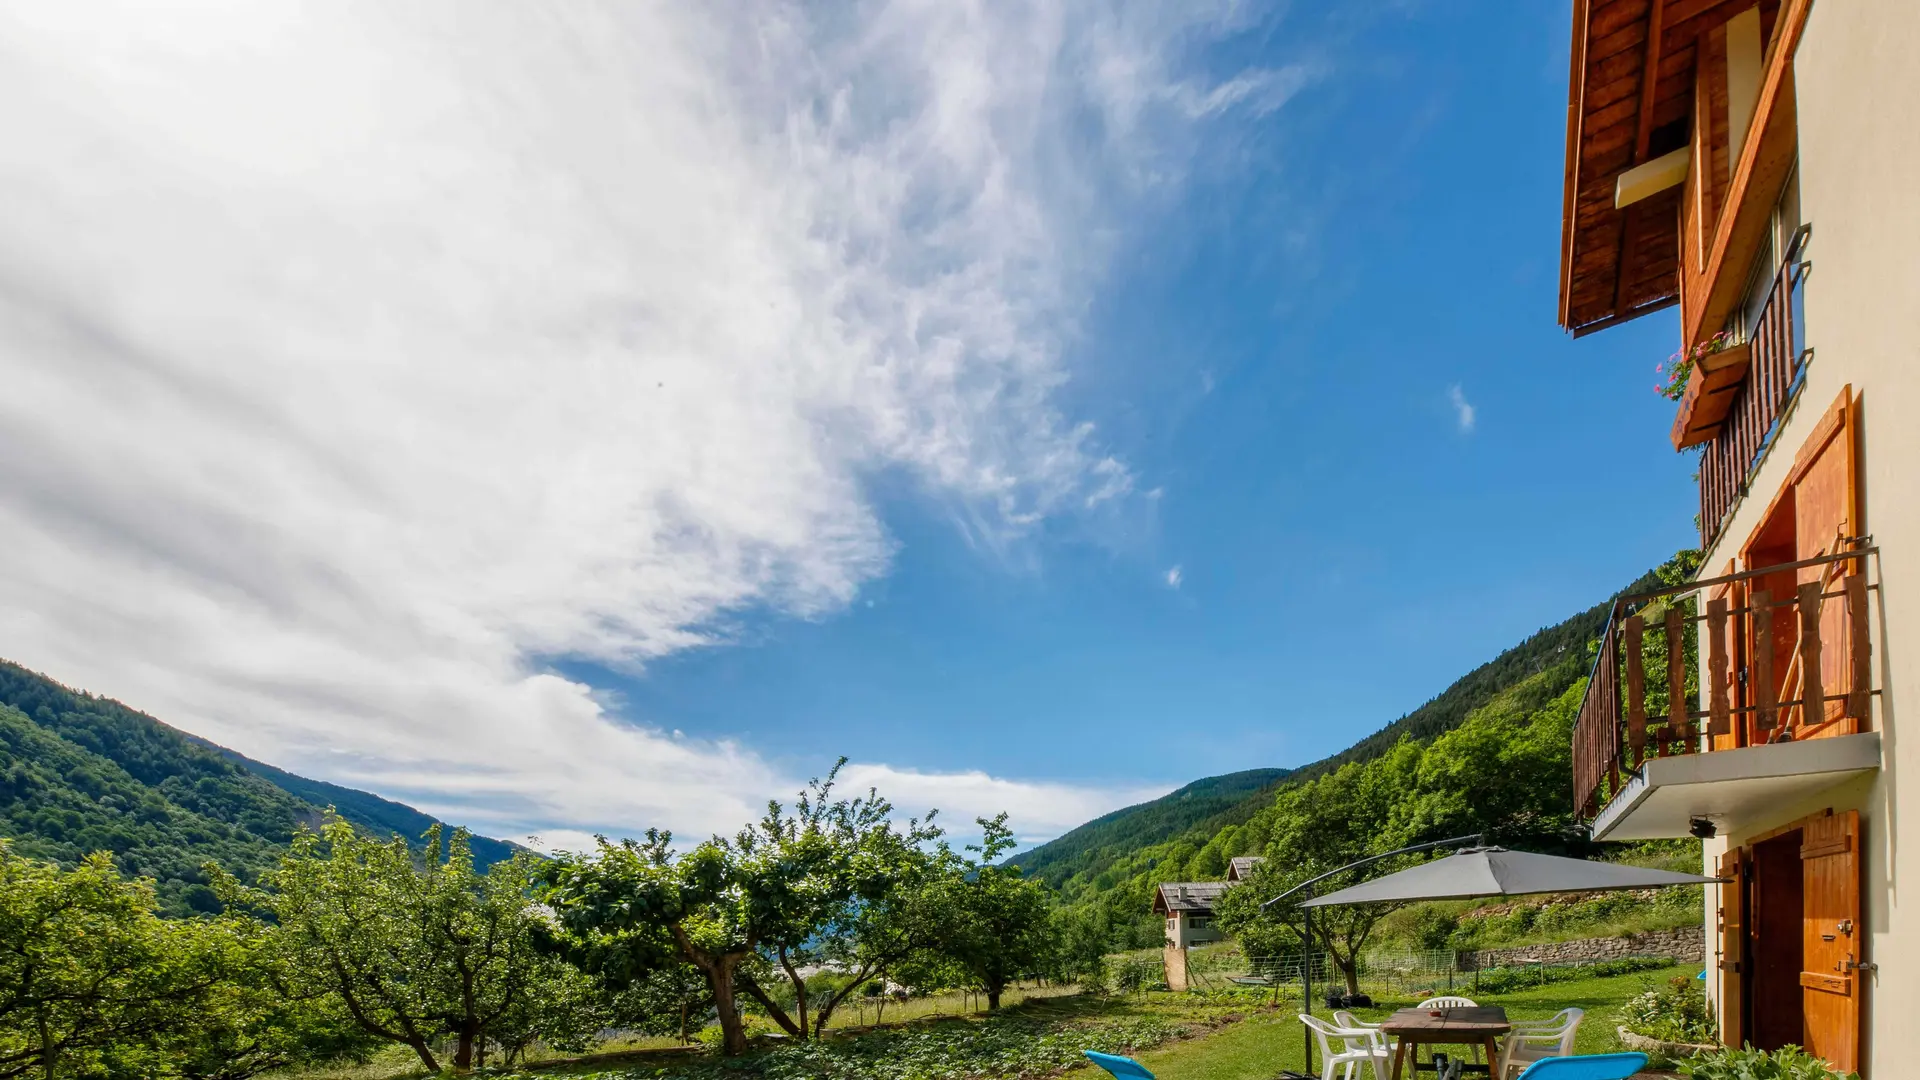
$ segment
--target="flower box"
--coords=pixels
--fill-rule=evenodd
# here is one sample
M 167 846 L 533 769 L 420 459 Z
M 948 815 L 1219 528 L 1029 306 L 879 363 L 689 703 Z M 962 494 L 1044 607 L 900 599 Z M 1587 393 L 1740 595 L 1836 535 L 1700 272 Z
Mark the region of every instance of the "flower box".
M 1675 449 L 1680 450 L 1706 442 L 1716 434 L 1728 415 L 1737 389 L 1747 374 L 1751 361 L 1751 342 L 1727 347 L 1700 357 L 1694 366 L 1680 401 L 1671 436 Z

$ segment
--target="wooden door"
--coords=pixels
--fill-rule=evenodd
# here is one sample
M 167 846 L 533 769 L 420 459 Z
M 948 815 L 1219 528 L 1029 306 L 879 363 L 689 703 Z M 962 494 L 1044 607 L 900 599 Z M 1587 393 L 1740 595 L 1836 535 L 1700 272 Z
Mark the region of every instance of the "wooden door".
M 1857 969 L 1861 936 L 1861 825 L 1857 810 L 1810 819 L 1804 824 L 1801 854 L 1804 883 L 1804 933 L 1802 987 L 1806 1040 L 1803 1046 L 1812 1054 L 1826 1059 L 1840 1073 L 1858 1070 L 1861 1018 L 1861 987 Z
M 1844 551 L 1843 538 L 1859 534 L 1851 390 L 1848 386 L 1825 414 L 1798 453 L 1792 475 L 1796 560 Z M 1825 696 L 1841 695 L 1850 689 L 1849 647 L 1850 632 L 1846 604 L 1837 597 L 1819 602 L 1817 621 L 1800 622 L 1803 639 L 1814 635 L 1805 632 L 1817 624 L 1818 665 L 1805 665 L 1798 683 L 1803 690 L 1816 690 Z M 1845 718 L 1845 701 L 1833 700 L 1800 712 L 1801 738 L 1853 733 L 1856 725 Z M 1802 568 L 1797 575 L 1801 586 L 1816 585 L 1819 593 L 1838 592 L 1840 577 L 1850 570 L 1847 562 Z
M 1744 964 L 1746 937 L 1744 916 L 1746 879 L 1742 848 L 1733 848 L 1719 857 L 1716 876 L 1728 880 L 1717 887 L 1719 899 L 1717 912 L 1720 953 L 1717 1003 L 1719 1008 L 1721 1040 L 1726 1046 L 1739 1047 L 1746 1041 L 1744 1019 Z

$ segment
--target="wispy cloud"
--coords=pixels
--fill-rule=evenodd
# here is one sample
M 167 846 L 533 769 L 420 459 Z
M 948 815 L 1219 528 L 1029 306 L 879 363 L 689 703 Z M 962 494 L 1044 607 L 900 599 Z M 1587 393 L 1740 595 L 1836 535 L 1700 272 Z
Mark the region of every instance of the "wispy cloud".
M 1183 569 L 1181 565 L 1175 565 L 1166 571 L 1164 578 L 1168 586 L 1174 589 L 1179 589 L 1184 579 Z
M 1459 430 L 1463 433 L 1470 433 L 1475 429 L 1476 417 L 1475 407 L 1467 400 L 1460 384 L 1453 384 L 1448 389 L 1448 399 L 1455 412 Z
M 1130 467 L 1060 405 L 1064 350 L 1142 189 L 1173 183 L 1204 128 L 1277 108 L 1304 75 L 1262 70 L 1209 82 L 1188 55 L 1232 29 L 1233 6 L 871 3 L 839 16 L 774 1 L 720 5 L 523 3 L 453 8 L 345 2 L 296 8 L 234 1 L 188 15 L 157 9 L 25 4 L 0 21 L 0 422 L 0 652 L 272 761 L 392 792 L 507 835 L 668 826 L 690 833 L 730 827 L 793 782 L 746 745 L 671 735 L 672 717 L 639 716 L 548 664 L 557 657 L 637 671 L 660 656 L 727 643 L 749 616 L 831 616 L 888 568 L 895 545 L 863 487 L 878 470 L 906 473 L 990 544 L 1015 543 L 1051 519 L 1137 498 Z M 1055 825 L 1114 805 L 1109 792 L 958 774 L 912 781 L 970 813 L 1002 798 Z

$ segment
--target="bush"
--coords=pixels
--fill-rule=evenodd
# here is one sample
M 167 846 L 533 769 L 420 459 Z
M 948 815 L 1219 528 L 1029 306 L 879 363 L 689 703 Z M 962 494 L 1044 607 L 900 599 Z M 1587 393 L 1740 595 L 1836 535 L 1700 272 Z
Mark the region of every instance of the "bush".
M 1422 950 L 1443 950 L 1449 948 L 1452 937 L 1459 928 L 1459 918 L 1444 912 L 1431 904 L 1418 908 L 1411 918 L 1409 930 L 1411 938 Z
M 1756 1050 L 1749 1046 L 1741 1049 L 1723 1049 L 1697 1056 L 1681 1066 L 1683 1074 L 1696 1080 L 1858 1080 L 1857 1074 L 1833 1072 L 1823 1061 L 1808 1054 L 1796 1046 L 1788 1046 L 1774 1052 Z
M 1630 999 L 1623 1007 L 1620 1016 L 1623 1026 L 1633 1033 L 1667 1042 L 1684 1043 L 1712 1043 L 1717 1036 L 1716 1026 L 1703 990 L 1696 979 L 1677 977 L 1670 980 L 1665 988 L 1650 988 Z

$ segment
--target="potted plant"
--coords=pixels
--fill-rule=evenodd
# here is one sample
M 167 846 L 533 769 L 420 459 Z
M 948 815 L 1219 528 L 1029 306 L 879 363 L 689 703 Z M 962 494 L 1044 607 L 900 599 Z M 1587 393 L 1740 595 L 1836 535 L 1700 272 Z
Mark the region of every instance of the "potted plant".
M 1824 1061 L 1809 1054 L 1798 1047 L 1789 1045 L 1772 1052 L 1757 1050 L 1749 1046 L 1741 1049 L 1722 1049 L 1695 1057 L 1681 1066 L 1683 1075 L 1696 1080 L 1858 1080 L 1857 1074 L 1835 1072 Z
M 1671 401 L 1681 401 L 1694 368 L 1707 357 L 1726 351 L 1734 342 L 1730 331 L 1723 331 L 1689 349 L 1680 350 L 1656 366 L 1656 374 L 1662 375 L 1662 381 L 1654 387 L 1656 392 Z

